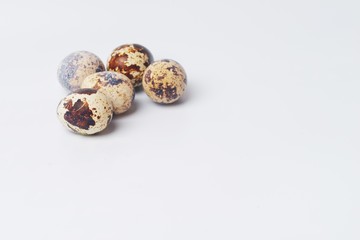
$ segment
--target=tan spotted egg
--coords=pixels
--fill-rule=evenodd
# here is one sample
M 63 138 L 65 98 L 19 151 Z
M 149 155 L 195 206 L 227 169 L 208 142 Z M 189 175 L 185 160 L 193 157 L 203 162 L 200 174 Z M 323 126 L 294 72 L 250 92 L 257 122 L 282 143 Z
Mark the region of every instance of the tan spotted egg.
M 153 57 L 151 53 L 148 49 L 141 45 L 137 44 L 126 44 L 120 46 L 113 50 L 113 51 L 108 59 L 107 64 L 107 71 L 115 71 L 123 74 L 127 76 L 131 81 L 134 87 L 141 86 L 142 80 L 143 75 L 145 70 L 153 61 Z
M 181 65 L 177 61 L 166 59 L 153 62 L 146 70 L 144 74 L 142 83 L 145 93 L 155 102 L 159 103 L 168 104 L 172 103 L 176 101 L 184 94 L 186 87 L 187 83 L 187 79 L 185 71 Z
M 100 92 L 104 93 L 112 104 L 114 113 L 119 114 L 126 112 L 131 107 L 135 94 L 134 88 L 129 78 L 122 74 L 116 72 L 104 71 L 106 72 L 101 72 L 93 74 L 85 78 L 80 88 L 92 88 L 97 90 Z
M 70 94 L 60 101 L 57 110 L 57 115 L 60 121 L 65 127 L 74 132 L 84 135 L 91 135 L 99 132 L 103 130 L 107 127 L 111 120 L 113 115 L 112 110 L 112 105 L 108 100 L 105 94 L 101 93 L 94 89 L 79 89 L 74 92 Z

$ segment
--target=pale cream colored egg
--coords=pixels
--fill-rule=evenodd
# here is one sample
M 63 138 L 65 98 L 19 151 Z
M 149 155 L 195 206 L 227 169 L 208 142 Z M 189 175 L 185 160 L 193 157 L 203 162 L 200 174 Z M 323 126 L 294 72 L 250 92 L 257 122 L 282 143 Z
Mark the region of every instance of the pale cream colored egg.
M 85 78 L 80 88 L 92 88 L 98 90 L 99 92 L 104 93 L 112 104 L 114 113 L 119 114 L 123 113 L 130 109 L 131 106 L 134 99 L 135 93 L 134 88 L 129 78 L 122 74 L 116 72 L 106 71 L 104 72 L 96 73 L 89 76 Z
M 176 101 L 184 94 L 187 84 L 187 79 L 185 71 L 180 64 L 173 60 L 164 59 L 164 60 L 155 61 L 146 69 L 144 74 L 142 83 L 145 93 L 155 102 L 159 103 L 168 104 L 172 103 Z
M 60 84 L 65 88 L 71 91 L 73 91 L 80 88 L 80 86 L 85 77 L 97 72 L 101 72 L 105 70 L 105 66 L 99 57 L 94 54 L 90 52 L 84 51 L 80 51 L 69 54 L 65 59 L 63 59 L 58 68 L 57 74 Z
M 79 89 L 74 92 L 70 94 L 60 101 L 57 110 L 57 114 L 60 121 L 65 127 L 74 132 L 84 135 L 91 135 L 99 132 L 103 130 L 107 127 L 111 120 L 113 115 L 112 110 L 112 106 L 105 94 L 101 93 L 94 89 Z

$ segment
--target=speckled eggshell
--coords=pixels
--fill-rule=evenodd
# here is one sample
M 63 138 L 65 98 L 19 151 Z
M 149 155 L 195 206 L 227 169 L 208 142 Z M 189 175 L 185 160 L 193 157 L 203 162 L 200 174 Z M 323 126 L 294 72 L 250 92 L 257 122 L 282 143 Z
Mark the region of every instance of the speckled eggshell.
M 155 61 L 147 68 L 144 74 L 142 84 L 145 92 L 153 101 L 158 103 L 169 104 L 174 102 L 178 100 L 184 93 L 186 88 L 187 82 L 186 74 L 184 69 L 180 64 L 173 60 L 164 59 L 164 60 Z
M 123 74 L 127 76 L 131 81 L 134 87 L 141 86 L 142 80 L 143 75 L 145 70 L 153 61 L 153 57 L 150 51 L 145 47 L 138 44 L 126 44 L 118 47 L 119 48 L 114 49 L 109 58 L 107 62 L 107 70 L 111 71 L 115 71 Z
M 80 88 L 92 88 L 97 90 L 100 92 L 104 93 L 111 102 L 113 106 L 113 110 L 115 114 L 120 114 L 127 111 L 131 106 L 135 95 L 134 88 L 129 78 L 122 74 L 116 72 L 106 71 L 104 72 L 96 73 L 89 76 L 85 78 Z
M 84 135 L 90 135 L 94 134 L 103 130 L 107 127 L 110 122 L 112 118 L 112 105 L 108 100 L 105 94 L 101 93 L 94 89 L 79 89 L 74 92 L 70 94 L 60 101 L 57 110 L 57 114 L 60 121 L 65 127 L 74 132 Z
M 103 63 L 99 57 L 94 54 L 90 52 L 84 51 L 79 51 L 71 54 L 66 57 L 59 65 L 57 73 L 58 79 L 61 85 L 68 90 L 73 91 L 80 88 L 82 81 L 88 76 L 94 73 L 99 72 L 105 71 L 105 67 Z

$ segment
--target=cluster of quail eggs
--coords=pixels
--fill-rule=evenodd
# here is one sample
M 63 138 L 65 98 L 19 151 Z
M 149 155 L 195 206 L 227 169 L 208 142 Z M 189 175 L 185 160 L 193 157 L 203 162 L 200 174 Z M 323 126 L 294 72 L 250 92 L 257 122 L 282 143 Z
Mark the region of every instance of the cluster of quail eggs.
M 157 103 L 170 104 L 176 101 L 184 94 L 187 83 L 186 73 L 181 65 L 173 60 L 166 59 L 154 61 L 151 52 L 146 48 L 138 44 L 128 44 L 117 47 L 113 51 L 108 59 L 106 67 L 98 56 L 90 52 L 84 51 L 75 52 L 69 55 L 60 63 L 57 74 L 60 84 L 71 93 L 61 100 L 57 108 L 57 115 L 62 124 L 71 131 L 84 135 L 91 135 L 99 132 L 105 129 L 109 124 L 113 118 L 113 114 L 118 115 L 124 113 L 130 109 L 135 97 L 135 88 L 142 86 L 145 92 L 150 99 Z

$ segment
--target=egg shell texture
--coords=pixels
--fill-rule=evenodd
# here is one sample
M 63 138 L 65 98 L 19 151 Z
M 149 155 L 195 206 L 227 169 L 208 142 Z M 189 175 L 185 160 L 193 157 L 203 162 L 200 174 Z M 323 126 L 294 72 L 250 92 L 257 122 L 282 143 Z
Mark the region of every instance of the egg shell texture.
M 73 91 L 80 88 L 82 81 L 88 76 L 92 74 L 97 72 L 101 72 L 105 70 L 105 66 L 99 57 L 94 54 L 90 52 L 84 51 L 79 51 L 71 54 L 66 57 L 60 64 L 57 71 L 58 79 L 61 85 L 68 90 Z
M 145 70 L 153 61 L 153 57 L 150 51 L 145 47 L 138 44 L 126 44 L 122 45 L 115 49 L 113 51 L 107 62 L 107 70 L 111 71 L 115 71 L 123 74 L 127 76 L 131 81 L 134 87 L 141 86 L 142 80 L 143 75 Z
M 110 122 L 112 118 L 112 107 L 107 98 L 104 94 L 94 89 L 79 89 L 70 94 L 60 101 L 57 110 L 57 114 L 60 121 L 63 125 L 73 132 L 85 135 L 89 135 L 94 134 L 103 130 L 107 127 Z
M 80 88 L 92 88 L 97 90 L 105 94 L 112 104 L 114 113 L 118 114 L 122 113 L 126 111 L 131 107 L 135 94 L 134 88 L 129 78 L 122 74 L 116 72 L 106 71 L 104 72 L 96 73 L 89 76 L 85 78 Z
M 144 90 L 149 97 L 154 101 L 158 103 L 162 103 L 167 104 L 172 103 L 176 101 L 184 94 L 186 87 L 187 83 L 187 79 L 185 71 L 180 64 L 173 60 L 164 59 L 162 60 L 156 61 L 149 66 L 146 70 L 144 74 L 142 83 Z

